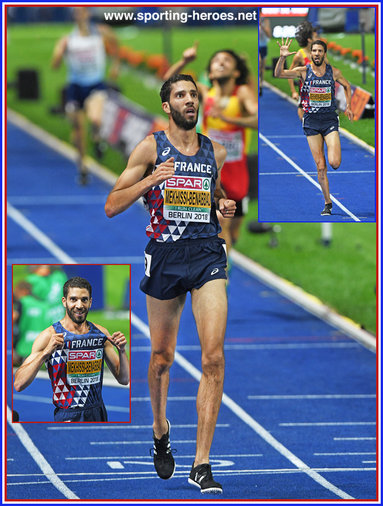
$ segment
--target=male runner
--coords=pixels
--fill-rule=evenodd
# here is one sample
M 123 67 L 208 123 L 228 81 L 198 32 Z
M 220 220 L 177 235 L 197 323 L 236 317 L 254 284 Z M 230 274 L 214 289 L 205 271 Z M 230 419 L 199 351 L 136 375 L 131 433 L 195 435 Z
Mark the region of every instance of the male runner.
M 212 88 L 200 82 L 197 83 L 203 106 L 203 133 L 211 139 L 224 145 L 227 151 L 227 157 L 221 172 L 221 183 L 227 197 L 235 201 L 237 206 L 235 217 L 229 221 L 218 216 L 222 230 L 221 236 L 226 242 L 228 255 L 232 245 L 238 240 L 241 223 L 246 212 L 247 202 L 246 198 L 249 190 L 249 175 L 247 161 L 247 154 L 250 137 L 250 129 L 256 129 L 258 125 L 258 107 L 257 96 L 249 84 L 249 70 L 244 59 L 230 49 L 215 52 L 211 57 L 208 63 L 207 69 Z M 193 61 L 197 56 L 197 43 L 190 48 L 186 49 L 183 53 L 182 59 L 173 65 L 165 74 L 165 79 L 181 71 L 185 65 Z
M 274 71 L 275 77 L 288 78 L 298 78 L 302 81 L 301 100 L 304 112 L 303 121 L 303 129 L 308 141 L 311 152 L 317 167 L 318 179 L 325 201 L 325 206 L 320 215 L 327 216 L 332 214 L 332 202 L 331 202 L 324 149 L 324 142 L 326 143 L 328 162 L 334 170 L 339 168 L 341 161 L 341 148 L 339 134 L 339 119 L 336 112 L 335 91 L 335 80 L 344 87 L 347 106 L 345 113 L 350 121 L 354 120 L 351 108 L 351 88 L 349 83 L 343 76 L 339 70 L 324 62 L 327 51 L 327 45 L 321 40 L 313 41 L 311 48 L 311 57 L 312 63 L 288 71 L 283 68 L 286 57 L 296 53 L 288 51 L 292 40 L 287 39 L 281 43 L 277 42 L 280 47 L 280 56 Z
M 129 384 L 129 365 L 125 351 L 126 337 L 120 332 L 114 332 L 111 337 L 107 330 L 99 325 L 92 323 L 86 320 L 92 301 L 92 288 L 88 281 L 79 277 L 70 278 L 64 285 L 62 302 L 66 310 L 64 318 L 49 327 L 38 335 L 32 347 L 32 352 L 16 372 L 14 384 L 16 391 L 21 391 L 31 384 L 41 367 L 45 363 L 51 380 L 53 392 L 54 418 L 55 422 L 107 422 L 107 413 L 102 398 L 102 389 L 104 360 L 119 383 L 125 385 Z M 118 354 L 114 351 L 113 345 L 117 348 Z
M 100 93 L 107 88 L 104 82 L 106 62 L 106 45 L 110 47 L 113 60 L 110 72 L 111 77 L 115 78 L 118 73 L 119 63 L 118 40 L 107 25 L 96 25 L 90 22 L 90 10 L 86 7 L 76 7 L 73 9 L 76 26 L 72 32 L 58 41 L 54 49 L 51 65 L 53 69 L 59 68 L 65 56 L 68 69 L 68 84 L 65 109 L 67 116 L 71 122 L 73 127 L 72 137 L 79 154 L 78 164 L 80 184 L 88 184 L 88 172 L 83 160 L 86 154 L 86 115 L 91 119 L 99 116 L 98 110 L 102 105 Z M 99 148 L 100 142 L 95 120 L 92 125 L 97 157 L 100 156 Z M 92 108 L 88 107 L 89 98 L 92 94 Z M 96 93 L 100 96 L 98 101 Z
M 164 83 L 160 92 L 163 110 L 169 117 L 169 128 L 146 137 L 133 151 L 127 165 L 107 199 L 105 210 L 108 217 L 112 217 L 124 211 L 143 195 L 152 219 L 146 230 L 150 240 L 145 252 L 145 274 L 140 286 L 147 295 L 147 307 L 152 347 L 148 378 L 153 415 L 154 463 L 158 475 L 163 479 L 172 478 L 175 468 L 169 438 L 170 424 L 166 416 L 167 395 L 169 382 L 169 370 L 173 362 L 180 319 L 187 293 L 191 292 L 192 307 L 201 346 L 202 362 L 202 374 L 197 397 L 198 420 L 196 454 L 189 478 L 190 483 L 200 488 L 201 492 L 222 493 L 222 486 L 213 479 L 209 458 L 210 450 L 223 391 L 224 363 L 223 343 L 226 325 L 227 307 L 225 284 L 226 257 L 223 240 L 217 237 L 220 229 L 216 214 L 216 207 L 224 217 L 233 217 L 235 210 L 235 202 L 226 198 L 220 187 L 220 171 L 227 153 L 223 146 L 196 132 L 199 103 L 197 87 L 191 75 L 175 75 Z
M 300 47 L 294 56 L 289 69 L 291 70 L 297 67 L 305 66 L 311 62 L 310 56 L 311 50 L 311 45 L 313 41 L 318 39 L 317 29 L 313 27 L 309 21 L 305 21 L 296 28 L 295 38 Z M 292 97 L 294 100 L 298 100 L 298 107 L 297 112 L 300 119 L 302 121 L 304 112 L 300 99 L 300 90 L 302 83 L 300 82 L 299 90 L 297 93 L 293 79 L 288 79 Z M 325 60 L 327 64 L 326 58 Z

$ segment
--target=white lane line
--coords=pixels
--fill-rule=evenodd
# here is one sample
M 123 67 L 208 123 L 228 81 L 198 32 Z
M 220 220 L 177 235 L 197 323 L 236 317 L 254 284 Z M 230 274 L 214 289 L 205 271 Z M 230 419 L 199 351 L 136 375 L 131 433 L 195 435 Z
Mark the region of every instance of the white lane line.
M 373 394 L 311 394 L 306 395 L 249 395 L 247 396 L 249 400 L 308 400 L 331 399 L 362 399 L 366 398 L 368 399 L 372 398 L 375 399 L 377 395 Z
M 65 477 L 77 476 L 82 477 L 79 479 L 65 479 L 66 483 L 90 482 L 119 481 L 142 479 L 158 479 L 156 471 L 120 471 L 122 472 L 86 473 L 60 473 L 60 476 Z M 214 474 L 222 476 L 229 475 L 243 476 L 260 475 L 295 474 L 302 474 L 302 470 L 285 468 L 275 469 L 247 469 L 239 470 L 215 468 Z M 361 467 L 357 468 L 315 468 L 316 472 L 330 473 L 345 472 L 367 472 L 376 471 L 376 467 Z M 20 482 L 8 483 L 8 485 L 18 486 L 29 485 L 38 485 L 45 484 L 40 481 L 26 482 Z M 188 477 L 189 473 L 181 470 L 176 470 L 173 479 L 178 478 L 183 478 Z M 39 474 L 16 474 L 11 476 L 19 478 L 24 477 L 39 477 Z M 95 479 L 88 479 L 83 476 L 95 476 Z M 114 476 L 111 478 L 103 478 L 100 476 Z
M 310 176 L 290 158 L 274 144 L 266 138 L 263 134 L 259 133 L 259 137 L 272 149 L 295 169 L 311 183 L 321 191 L 322 191 L 320 186 L 318 182 L 316 181 Z M 347 214 L 356 222 L 362 221 L 357 217 L 348 209 L 337 199 L 331 194 L 330 194 L 333 204 L 335 204 Z
M 92 425 L 86 426 L 78 425 L 80 426 L 67 425 L 63 424 L 58 426 L 51 426 L 47 427 L 47 431 L 61 431 L 94 430 L 134 430 L 145 430 L 152 431 L 152 425 L 133 425 L 129 424 L 113 425 L 110 423 L 106 425 Z M 184 429 L 193 428 L 197 428 L 197 424 L 172 424 L 172 428 L 180 428 Z M 229 428 L 231 424 L 217 424 L 216 427 L 219 428 Z
M 7 214 L 21 227 L 26 231 L 33 237 L 44 247 L 57 258 L 63 263 L 72 264 L 76 262 L 60 248 L 44 233 L 40 230 L 29 220 L 21 213 L 9 203 L 7 203 Z
M 166 399 L 169 401 L 193 401 L 193 403 L 196 399 L 196 396 L 171 396 Z M 132 397 L 131 400 L 133 402 L 150 402 L 150 397 Z
M 150 459 L 152 462 L 152 457 L 148 455 L 149 456 L 137 455 L 127 455 L 125 456 L 105 456 L 73 457 L 65 457 L 65 460 L 77 461 L 78 460 L 108 460 L 112 459 L 116 460 L 121 459 L 119 460 L 128 459 Z M 263 457 L 263 454 L 229 454 L 215 455 L 211 454 L 209 458 L 215 459 L 215 458 L 219 459 L 224 458 L 242 458 Z M 189 455 L 177 455 L 177 460 L 182 458 L 186 459 L 190 459 L 196 456 L 191 454 Z
M 303 134 L 294 134 L 288 135 L 290 134 L 287 134 L 283 135 L 268 135 L 268 138 L 297 138 L 302 140 L 302 138 Z
M 319 426 L 317 427 L 324 426 L 375 426 L 377 422 L 300 422 L 296 423 L 280 423 L 277 425 L 286 427 L 313 426 Z
M 91 441 L 89 444 L 93 446 L 120 445 L 137 445 L 142 444 L 149 445 L 153 446 L 153 441 L 152 439 L 150 440 L 128 441 L 124 440 L 120 441 Z M 173 440 L 172 438 L 172 444 L 195 444 L 197 440 Z
M 233 412 L 245 423 L 249 426 L 263 439 L 288 460 L 322 486 L 336 495 L 344 499 L 353 499 L 353 497 L 331 483 L 315 471 L 314 471 L 306 464 L 278 441 L 243 409 L 229 397 L 224 393 L 222 399 L 223 404 Z M 176 351 L 175 356 L 175 361 L 189 373 L 193 377 L 199 382 L 202 374 L 202 373 L 183 357 L 180 353 Z M 65 252 L 56 246 L 49 240 L 46 244 L 46 248 L 51 252 L 50 248 L 54 245 L 56 253 L 58 259 L 64 263 L 76 263 L 73 258 L 69 257 Z M 133 325 L 150 339 L 149 327 L 132 312 L 131 319 Z M 46 236 L 39 231 L 37 227 L 33 226 L 37 233 L 33 234 L 37 240 L 41 240 Z
M 47 404 L 52 405 L 52 400 L 49 398 L 40 396 L 23 394 L 18 393 L 14 393 L 14 400 L 18 401 L 25 401 L 30 402 Z
M 252 350 L 266 350 L 307 349 L 350 348 L 354 348 L 360 346 L 356 343 L 351 342 L 341 342 L 339 343 L 306 343 L 276 344 L 225 344 L 224 346 L 225 350 L 235 351 Z M 177 347 L 178 351 L 195 351 L 200 352 L 201 349 L 199 345 L 181 345 Z M 151 350 L 150 346 L 132 346 L 131 350 L 135 352 L 150 352 Z
M 68 196 L 60 195 L 56 196 L 52 195 L 44 195 L 40 196 L 8 196 L 8 202 L 15 206 L 27 206 L 60 205 L 64 206 L 73 205 L 78 205 L 105 204 L 107 195 L 66 195 Z
M 78 499 L 80 498 L 68 488 L 58 476 L 42 454 L 35 445 L 21 424 L 17 423 L 12 423 L 12 414 L 11 409 L 7 405 L 7 420 L 9 424 L 18 437 L 20 441 L 42 472 L 45 477 L 49 480 L 54 487 L 68 499 Z
M 329 176 L 333 175 L 346 174 L 358 174 L 371 173 L 375 173 L 375 171 L 373 170 L 362 170 L 348 171 L 344 170 L 340 171 L 338 170 L 334 171 L 328 172 Z M 258 174 L 261 176 L 275 176 L 294 175 L 298 177 L 299 177 L 299 173 L 298 175 L 297 172 L 268 172 L 264 173 L 262 172 Z M 307 171 L 306 174 L 312 176 L 316 176 L 318 172 L 311 172 Z
M 122 465 L 120 462 L 115 462 L 111 461 L 113 462 L 107 462 L 108 465 L 113 469 L 124 469 L 123 463 Z
M 265 429 L 242 408 L 229 397 L 224 392 L 222 398 L 222 403 L 227 407 L 245 423 L 250 427 L 263 439 L 278 452 L 288 460 L 318 483 L 325 488 L 331 491 L 336 495 L 344 499 L 350 499 L 354 498 L 331 483 L 315 471 L 309 468 L 302 460 L 297 457 Z M 200 381 L 202 374 L 196 367 L 188 361 L 177 351 L 175 353 L 175 361 L 189 373 L 196 381 Z M 132 312 L 132 324 L 150 339 L 149 327 Z
M 337 452 L 333 453 L 315 453 L 312 455 L 317 456 L 352 456 L 371 455 L 376 455 L 376 452 Z
M 357 441 L 372 440 L 376 440 L 376 437 L 334 437 L 333 440 L 336 441 Z
M 376 464 L 376 460 L 367 461 L 369 460 L 365 461 L 362 461 L 363 464 Z
M 16 258 L 12 258 L 8 256 L 7 259 L 7 266 L 10 266 L 14 264 L 45 264 L 52 263 L 53 260 L 57 260 L 56 259 L 53 255 L 49 257 L 36 257 Z

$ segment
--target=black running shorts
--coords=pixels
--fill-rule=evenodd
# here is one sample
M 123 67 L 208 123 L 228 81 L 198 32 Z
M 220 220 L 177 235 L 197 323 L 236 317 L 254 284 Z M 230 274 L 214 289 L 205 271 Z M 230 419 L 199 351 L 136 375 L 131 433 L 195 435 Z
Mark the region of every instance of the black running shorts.
M 311 136 L 320 134 L 324 137 L 334 131 L 339 131 L 339 120 L 338 115 L 334 112 L 335 113 L 323 114 L 305 114 L 303 118 L 302 123 L 303 129 L 306 136 Z
M 171 243 L 161 243 L 151 239 L 145 250 L 145 276 L 140 283 L 140 287 L 143 292 L 158 299 L 165 300 L 174 298 L 195 288 L 199 288 L 209 281 L 216 279 L 226 279 L 226 266 L 227 262 L 225 241 L 217 237 L 199 239 L 181 240 Z

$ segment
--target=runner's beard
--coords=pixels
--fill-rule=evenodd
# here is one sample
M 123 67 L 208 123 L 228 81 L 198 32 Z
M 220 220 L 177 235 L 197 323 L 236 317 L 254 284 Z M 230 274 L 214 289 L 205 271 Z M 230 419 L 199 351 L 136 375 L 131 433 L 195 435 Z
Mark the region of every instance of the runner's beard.
M 324 61 L 324 55 L 319 62 L 320 63 L 316 63 L 314 59 L 312 60 L 314 65 L 317 67 L 320 67 Z
M 70 310 L 67 306 L 66 311 L 66 312 L 70 319 L 76 324 L 80 324 L 86 321 L 88 310 L 86 310 L 79 316 L 75 315 L 75 311 L 74 310 Z
M 193 129 L 196 125 L 198 120 L 198 113 L 199 109 L 197 109 L 195 119 L 189 120 L 184 117 L 181 113 L 172 107 L 170 103 L 169 104 L 172 118 L 176 125 L 180 128 L 184 130 L 189 130 Z

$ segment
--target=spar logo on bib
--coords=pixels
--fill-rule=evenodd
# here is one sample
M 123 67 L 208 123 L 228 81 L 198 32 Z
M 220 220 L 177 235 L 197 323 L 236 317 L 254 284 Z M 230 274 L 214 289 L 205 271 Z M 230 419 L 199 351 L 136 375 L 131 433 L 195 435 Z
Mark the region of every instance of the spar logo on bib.
M 164 218 L 168 220 L 180 220 L 188 222 L 210 222 L 211 198 L 211 179 L 206 177 L 189 177 L 176 175 L 165 182 L 164 199 Z
M 101 350 L 94 351 L 96 350 L 85 350 L 83 351 L 69 351 L 68 354 L 68 360 L 70 361 L 83 360 L 93 360 L 97 358 L 101 358 L 102 357 L 97 357 L 97 352 Z
M 101 380 L 101 375 L 103 359 L 103 349 L 95 349 L 93 350 L 69 350 L 67 358 L 67 380 L 69 385 L 89 385 L 99 383 Z

